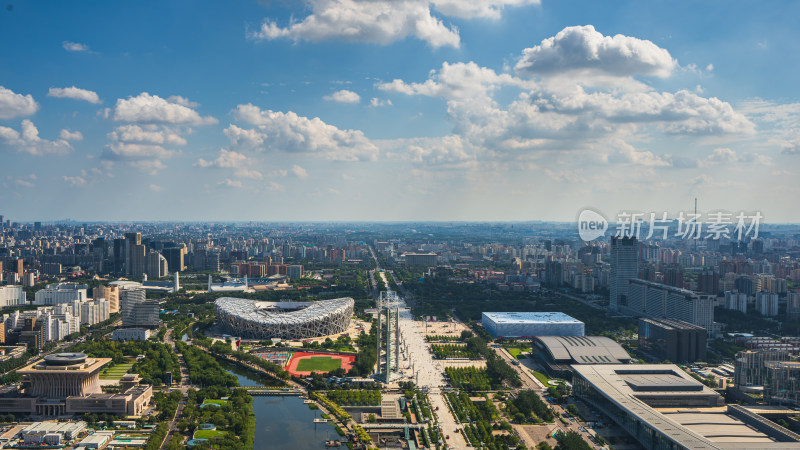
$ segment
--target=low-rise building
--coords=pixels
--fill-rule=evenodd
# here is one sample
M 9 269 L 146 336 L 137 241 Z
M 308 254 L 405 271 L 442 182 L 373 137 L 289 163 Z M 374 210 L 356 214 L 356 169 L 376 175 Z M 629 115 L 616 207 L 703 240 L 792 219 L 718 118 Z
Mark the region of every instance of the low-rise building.
M 56 283 L 47 285 L 45 289 L 41 289 L 35 293 L 35 299 L 34 304 L 47 306 L 57 305 L 63 303 L 68 303 L 74 301 L 85 301 L 87 298 L 87 292 L 88 286 L 84 284 L 72 283 Z
M 596 336 L 571 336 L 567 337 L 545 336 L 540 336 L 533 339 L 533 345 L 543 365 L 552 376 L 563 378 L 572 378 L 571 364 L 628 364 L 631 360 L 630 355 L 616 342 L 608 337 Z
M 482 317 L 482 325 L 489 333 L 496 337 L 510 337 L 514 338 L 540 336 L 584 336 L 584 323 L 561 312 L 483 312 Z
M 119 341 L 144 341 L 148 339 L 151 335 L 151 331 L 149 329 L 141 328 L 116 328 L 112 333 L 112 340 Z
M 636 365 L 573 365 L 573 393 L 606 415 L 646 449 L 800 449 L 800 436 L 737 405 L 725 405 L 722 397 L 693 378 L 676 365 L 668 364 Z

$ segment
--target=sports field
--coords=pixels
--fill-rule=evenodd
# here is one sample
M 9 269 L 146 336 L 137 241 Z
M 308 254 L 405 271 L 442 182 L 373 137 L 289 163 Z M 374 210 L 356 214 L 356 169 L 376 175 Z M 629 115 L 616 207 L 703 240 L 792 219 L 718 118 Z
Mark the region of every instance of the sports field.
M 342 367 L 346 372 L 352 367 L 355 360 L 355 356 L 349 355 L 333 355 L 316 353 L 296 352 L 285 369 L 292 375 L 309 375 L 313 372 L 328 372 Z
M 341 360 L 332 358 L 328 356 L 312 357 L 300 360 L 297 366 L 297 371 L 326 372 L 337 369 L 341 367 Z
M 123 363 L 121 364 L 117 364 L 107 368 L 104 368 L 100 373 L 100 378 L 107 380 L 119 380 L 123 375 L 127 374 L 129 370 L 133 367 L 134 363 Z

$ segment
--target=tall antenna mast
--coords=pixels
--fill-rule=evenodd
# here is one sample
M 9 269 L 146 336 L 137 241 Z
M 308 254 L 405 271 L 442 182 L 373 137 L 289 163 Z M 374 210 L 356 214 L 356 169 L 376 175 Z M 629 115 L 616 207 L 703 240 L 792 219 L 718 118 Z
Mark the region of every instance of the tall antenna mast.
M 697 197 L 695 197 L 695 205 L 694 210 L 695 216 L 694 216 L 696 221 L 698 220 L 697 211 Z M 694 242 L 694 247 L 695 253 L 697 250 L 697 240 L 695 237 Z

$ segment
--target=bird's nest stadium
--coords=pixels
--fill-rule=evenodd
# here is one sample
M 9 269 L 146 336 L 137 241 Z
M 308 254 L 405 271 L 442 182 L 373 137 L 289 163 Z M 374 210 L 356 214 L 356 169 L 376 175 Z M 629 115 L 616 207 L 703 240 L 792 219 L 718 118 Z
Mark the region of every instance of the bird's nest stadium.
M 354 306 L 354 300 L 350 297 L 314 302 L 270 302 L 224 297 L 216 300 L 215 304 L 218 321 L 228 333 L 245 338 L 260 339 L 270 338 L 293 339 L 303 339 L 343 333 L 348 329 Z

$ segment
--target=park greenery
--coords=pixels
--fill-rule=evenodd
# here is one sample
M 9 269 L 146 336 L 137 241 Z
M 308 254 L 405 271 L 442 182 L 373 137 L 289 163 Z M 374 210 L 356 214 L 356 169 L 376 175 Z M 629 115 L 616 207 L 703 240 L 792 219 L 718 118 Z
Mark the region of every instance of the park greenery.
M 480 355 L 472 348 L 466 345 L 452 344 L 432 344 L 431 347 L 434 353 L 435 358 L 439 359 L 460 358 L 479 359 Z
M 551 422 L 555 416 L 552 411 L 533 390 L 524 390 L 519 392 L 515 398 L 509 399 L 506 403 L 506 413 L 509 417 L 513 418 L 515 423 L 538 422 Z
M 213 356 L 194 346 L 187 345 L 181 342 L 176 342 L 177 351 L 182 354 L 192 383 L 201 386 L 212 386 L 233 387 L 239 385 L 236 377 L 226 371 L 222 367 Z
M 519 438 L 512 433 L 513 429 L 507 421 L 500 420 L 500 413 L 492 400 L 484 394 L 484 401 L 473 401 L 466 392 L 455 393 L 451 392 L 446 395 L 452 411 L 461 423 L 465 424 L 463 428 L 464 438 L 475 447 L 484 447 L 490 449 L 500 449 L 515 448 L 519 442 Z M 498 430 L 503 430 L 507 433 L 494 433 Z
M 365 333 L 363 330 L 357 339 L 357 344 L 359 350 L 354 363 L 348 374 L 350 376 L 361 377 L 365 377 L 372 374 L 377 360 L 377 349 L 376 351 L 377 339 L 376 333 L 377 325 L 374 319 L 371 325 L 369 334 Z
M 521 385 L 521 380 L 518 373 L 493 351 L 481 337 L 473 336 L 466 340 L 466 347 L 469 351 L 486 359 L 486 368 L 469 367 L 459 368 L 447 367 L 445 371 L 453 387 L 470 391 L 481 391 L 499 389 L 505 384 L 516 387 Z
M 326 396 L 332 401 L 340 405 L 353 406 L 380 406 L 382 398 L 380 390 L 333 390 L 325 393 Z
M 488 376 L 486 369 L 475 367 L 446 367 L 445 372 L 451 384 L 454 388 L 461 389 L 467 391 L 485 391 L 493 389 L 493 387 Z
M 116 365 L 125 363 L 129 358 L 135 358 L 143 354 L 144 358 L 137 359 L 130 372 L 139 374 L 142 379 L 142 383 L 160 386 L 167 382 L 167 373 L 171 373 L 173 381 L 180 381 L 180 367 L 177 355 L 171 349 L 167 344 L 151 341 L 135 341 L 121 342 L 104 340 L 102 341 L 88 341 L 74 345 L 71 350 L 83 352 L 92 357 L 105 358 L 112 358 L 112 364 Z
M 460 336 L 452 335 L 426 335 L 425 338 L 427 342 L 441 343 L 454 342 L 461 342 L 462 340 Z
M 593 447 L 586 443 L 580 434 L 572 430 L 570 430 L 565 433 L 560 433 L 556 436 L 557 444 L 554 450 L 591 450 Z
M 214 355 L 229 355 L 242 362 L 253 364 L 269 372 L 277 378 L 281 380 L 286 380 L 290 378 L 290 374 L 280 366 L 272 362 L 241 350 L 233 350 L 229 341 L 220 341 L 212 342 L 211 339 L 201 337 L 193 339 L 195 343 L 206 348 Z
M 335 402 L 329 399 L 325 394 L 318 392 L 311 392 L 309 397 L 320 402 L 341 422 L 345 424 L 350 420 L 351 416 Z
M 252 406 L 253 398 L 247 394 L 246 389 L 236 388 L 225 390 L 214 388 L 207 388 L 198 390 L 190 389 L 187 393 L 187 402 L 181 419 L 177 425 L 178 431 L 192 435 L 200 424 L 215 424 L 217 433 L 208 446 L 213 448 L 230 450 L 242 448 L 252 448 L 255 432 L 255 417 Z
M 304 341 L 302 345 L 303 348 L 316 349 L 322 349 L 334 351 L 352 353 L 356 351 L 352 344 L 350 336 L 346 334 L 342 334 L 333 341 L 329 336 L 321 343 L 317 341 L 309 342 Z
M 143 446 L 144 450 L 158 450 L 161 446 L 161 445 L 169 430 L 168 423 L 159 423 L 150 435 L 144 447 Z

